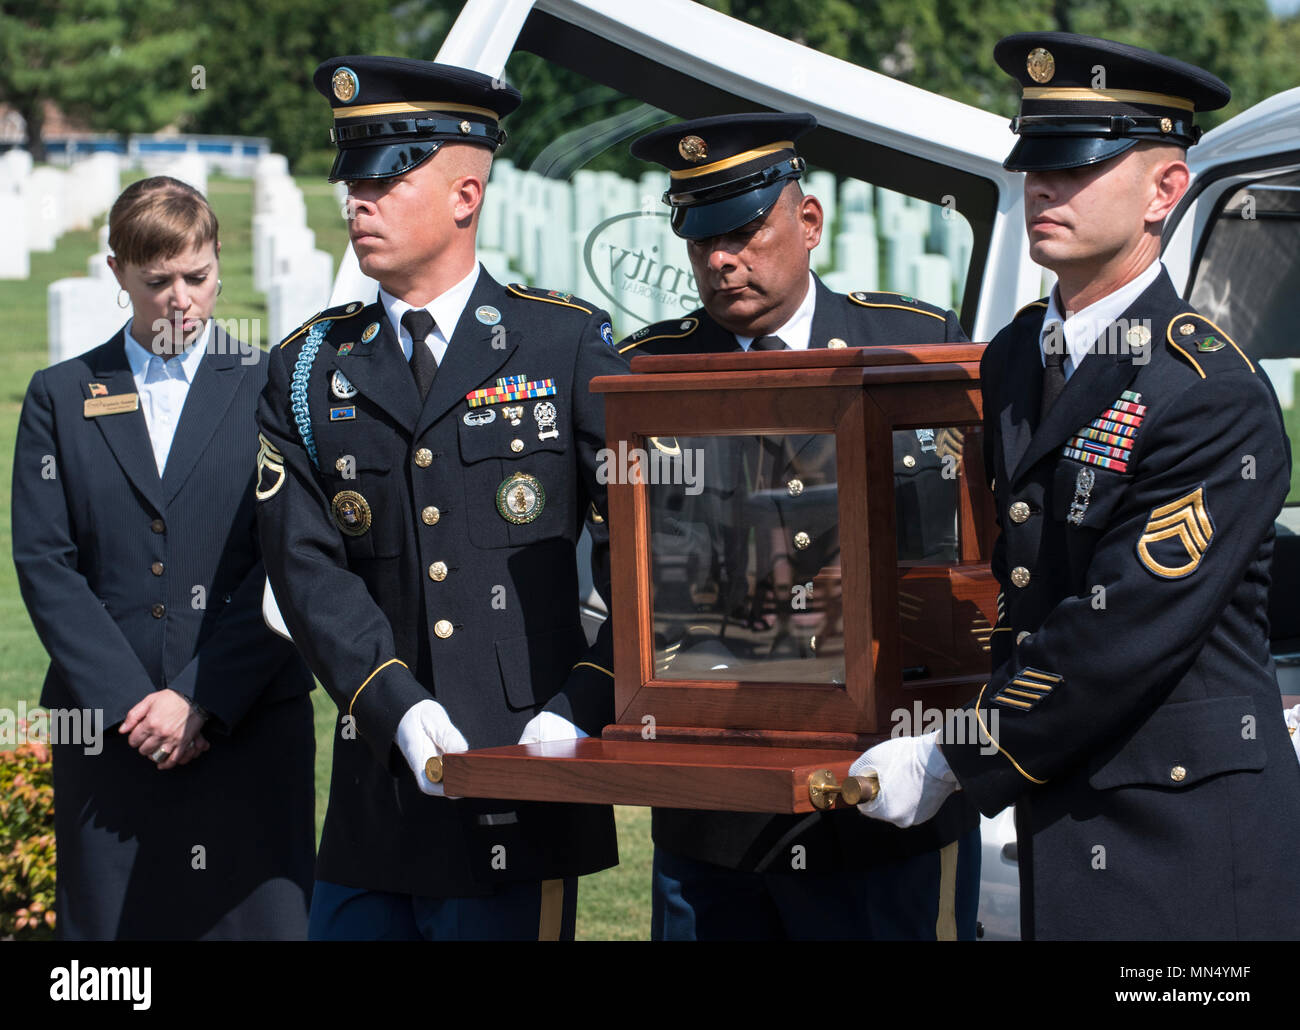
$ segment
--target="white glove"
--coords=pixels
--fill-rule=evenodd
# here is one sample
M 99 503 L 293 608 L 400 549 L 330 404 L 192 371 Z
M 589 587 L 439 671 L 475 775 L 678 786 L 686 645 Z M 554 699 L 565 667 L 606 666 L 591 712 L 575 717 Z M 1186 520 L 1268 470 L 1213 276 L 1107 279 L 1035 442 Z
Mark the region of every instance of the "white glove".
M 923 736 L 894 738 L 875 745 L 856 760 L 849 770 L 849 775 L 856 776 L 868 771 L 875 771 L 881 788 L 875 799 L 857 806 L 864 815 L 906 828 L 932 819 L 945 801 L 958 787 L 956 778 L 938 747 L 938 731 Z
M 1290 739 L 1299 760 L 1300 758 L 1300 705 L 1297 705 L 1292 708 L 1284 712 L 1285 718 L 1290 734 Z
M 557 713 L 543 711 L 527 723 L 522 732 L 518 743 L 522 745 L 527 744 L 554 742 L 585 738 L 589 735 Z
M 427 795 L 446 797 L 442 783 L 431 783 L 425 772 L 425 764 L 430 757 L 439 757 L 447 753 L 468 751 L 468 742 L 451 721 L 445 709 L 435 700 L 427 699 L 416 703 L 402 717 L 396 733 L 396 742 L 414 775 L 419 789 Z

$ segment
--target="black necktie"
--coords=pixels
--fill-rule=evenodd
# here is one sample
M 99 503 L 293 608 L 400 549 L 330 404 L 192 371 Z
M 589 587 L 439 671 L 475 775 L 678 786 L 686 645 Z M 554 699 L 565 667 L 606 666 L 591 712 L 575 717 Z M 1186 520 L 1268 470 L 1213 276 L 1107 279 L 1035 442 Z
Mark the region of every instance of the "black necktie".
M 425 342 L 428 336 L 433 332 L 435 324 L 433 317 L 425 309 L 413 309 L 406 312 L 401 319 L 401 324 L 412 336 L 412 352 L 409 365 L 422 401 L 426 398 L 437 371 L 437 362 L 430 347 Z
M 750 351 L 776 351 L 789 349 L 788 344 L 779 337 L 771 335 L 767 335 L 754 340 L 749 347 Z
M 1041 390 L 1040 423 L 1046 418 L 1048 412 L 1059 397 L 1065 386 L 1066 380 L 1064 372 L 1065 344 L 1063 333 L 1059 324 L 1055 324 L 1048 329 L 1043 341 L 1044 365 Z

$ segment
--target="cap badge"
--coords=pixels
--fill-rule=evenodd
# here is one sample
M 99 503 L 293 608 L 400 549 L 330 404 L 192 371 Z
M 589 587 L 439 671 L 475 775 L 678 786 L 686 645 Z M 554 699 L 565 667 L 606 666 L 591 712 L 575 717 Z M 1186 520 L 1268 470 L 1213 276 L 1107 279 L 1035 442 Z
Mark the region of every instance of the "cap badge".
M 696 135 L 688 135 L 679 140 L 678 149 L 680 154 L 684 159 L 693 163 L 698 163 L 705 160 L 708 155 L 708 147 L 704 140 Z
M 357 75 L 349 68 L 344 67 L 336 70 L 332 77 L 331 82 L 334 95 L 338 100 L 344 103 L 349 103 L 354 100 L 359 90 L 359 81 Z
M 1053 55 L 1044 48 L 1035 48 L 1028 54 L 1026 67 L 1029 75 L 1035 82 L 1042 83 L 1048 82 L 1054 77 L 1055 63 Z
M 472 125 L 466 120 L 462 120 L 459 124 L 459 130 L 461 134 L 468 135 L 472 130 Z
M 1173 124 L 1171 119 L 1167 117 L 1163 117 L 1160 122 L 1160 129 L 1162 133 L 1167 133 L 1171 132 L 1173 128 Z

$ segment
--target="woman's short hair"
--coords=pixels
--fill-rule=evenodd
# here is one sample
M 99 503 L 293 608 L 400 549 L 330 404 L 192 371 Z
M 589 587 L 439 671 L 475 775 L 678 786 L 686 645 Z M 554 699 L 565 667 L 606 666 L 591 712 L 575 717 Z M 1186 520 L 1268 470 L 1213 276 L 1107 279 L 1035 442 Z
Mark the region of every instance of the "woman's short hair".
M 200 192 L 187 184 L 168 176 L 156 176 L 137 181 L 126 188 L 116 200 L 109 214 L 109 247 L 118 260 L 139 266 L 155 260 L 171 258 L 218 239 L 218 221 L 209 204 Z

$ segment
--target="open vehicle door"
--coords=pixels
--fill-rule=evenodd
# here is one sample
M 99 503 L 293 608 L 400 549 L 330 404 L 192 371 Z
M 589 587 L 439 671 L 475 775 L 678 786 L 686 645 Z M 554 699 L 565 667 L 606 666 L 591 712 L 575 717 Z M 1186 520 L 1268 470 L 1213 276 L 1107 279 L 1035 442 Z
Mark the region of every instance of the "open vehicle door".
M 1300 410 L 1295 379 L 1300 369 L 1300 342 L 1294 329 L 1300 294 L 1300 91 L 1299 87 L 1271 97 L 1211 131 L 1188 155 L 1194 177 L 1190 190 L 1166 227 L 1164 256 L 1171 275 L 1189 302 L 1224 330 L 1269 376 L 1280 401 L 1292 447 L 1291 489 L 1278 522 L 1269 612 L 1272 647 L 1285 707 L 1300 703 L 1300 471 Z

